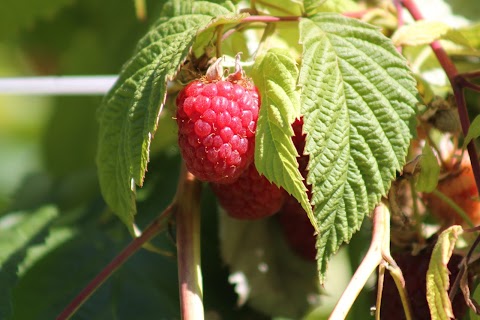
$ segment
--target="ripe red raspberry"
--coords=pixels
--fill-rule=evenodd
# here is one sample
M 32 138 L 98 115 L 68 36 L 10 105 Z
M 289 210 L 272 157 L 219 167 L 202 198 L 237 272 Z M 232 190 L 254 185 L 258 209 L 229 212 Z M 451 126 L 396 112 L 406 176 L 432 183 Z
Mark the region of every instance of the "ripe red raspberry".
M 278 212 L 285 200 L 286 194 L 284 190 L 269 182 L 265 177 L 260 175 L 256 169 L 253 162 L 249 167 L 236 181 L 231 184 L 225 184 L 211 183 L 212 189 L 216 195 L 220 204 L 230 216 L 239 219 L 247 219 L 251 220 L 266 217 Z
M 284 235 L 289 246 L 296 254 L 308 261 L 315 261 L 316 257 L 316 249 L 315 244 L 316 240 L 314 234 L 314 229 L 308 217 L 306 212 L 297 200 L 291 195 L 285 202 L 285 203 L 278 215 L 280 224 Z
M 460 160 L 460 163 L 454 162 L 450 163 L 446 163 L 445 169 L 448 174 L 446 177 L 439 181 L 437 189 L 454 201 L 457 205 L 461 207 L 472 221 L 474 225 L 480 224 L 480 202 L 477 197 L 478 193 L 473 172 L 468 154 L 466 152 Z M 424 193 L 423 198 L 427 206 L 432 214 L 439 219 L 443 227 L 447 227 L 456 224 L 467 225 L 460 215 L 449 205 L 432 193 L 433 194 Z
M 314 229 L 308 217 L 306 212 L 298 201 L 291 195 L 286 201 L 279 214 L 279 221 L 281 225 L 283 233 L 289 245 L 296 254 L 309 261 L 315 261 L 316 255 Z M 299 155 L 297 158 L 300 172 L 304 178 L 306 178 L 308 161 L 309 159 L 308 155 L 304 155 L 305 140 L 305 136 L 302 131 L 303 125 L 303 119 L 298 119 L 291 125 L 295 134 L 292 139 Z M 311 187 L 307 185 L 310 194 Z
M 219 183 L 230 183 L 236 180 L 253 161 L 255 132 L 260 104 L 258 91 L 251 81 L 243 76 L 242 70 L 237 68 L 236 72 L 224 80 L 212 79 L 211 75 L 191 82 L 179 93 L 176 101 L 177 107 L 176 117 L 179 128 L 179 146 L 188 170 L 201 180 Z
M 426 298 L 426 275 L 433 248 L 433 245 L 424 249 L 418 254 L 414 256 L 409 252 L 402 252 L 394 254 L 393 257 L 402 271 L 405 281 L 406 289 L 410 302 L 413 319 L 424 320 L 431 319 L 430 312 Z M 406 319 L 400 298 L 395 284 L 393 279 L 387 271 L 385 276 L 381 307 L 381 319 L 396 320 Z M 456 319 L 461 319 L 468 309 L 462 293 L 459 289 L 455 296 L 452 304 L 452 308 Z M 453 284 L 459 270 L 458 266 L 463 257 L 457 254 L 453 254 L 448 264 L 448 268 L 450 272 L 449 278 L 450 284 Z

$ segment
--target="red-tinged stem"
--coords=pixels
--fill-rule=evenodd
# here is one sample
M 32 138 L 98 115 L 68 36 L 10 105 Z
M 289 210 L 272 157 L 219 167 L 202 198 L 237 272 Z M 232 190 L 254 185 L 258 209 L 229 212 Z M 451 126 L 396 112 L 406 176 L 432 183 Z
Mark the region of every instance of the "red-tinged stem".
M 452 86 L 453 91 L 458 110 L 460 120 L 463 133 L 466 136 L 469 130 L 470 124 L 463 88 L 462 81 L 459 81 L 459 73 L 451 59 L 441 45 L 439 41 L 434 41 L 430 45 L 439 62 L 444 70 Z M 475 146 L 473 140 L 466 146 L 471 160 L 471 164 L 475 179 L 477 188 L 480 193 L 480 164 Z M 401 0 L 403 5 L 410 13 L 415 20 L 423 20 L 423 16 L 413 0 Z
M 56 319 L 59 320 L 65 320 L 70 318 L 83 304 L 106 280 L 136 252 L 146 243 L 158 234 L 164 227 L 175 208 L 171 205 L 143 231 L 140 237 L 136 238 L 101 271 L 70 303 L 59 315 Z
M 247 17 L 246 17 L 241 20 L 240 23 L 261 22 L 269 23 L 272 22 L 286 22 L 299 21 L 301 17 L 299 16 L 268 16 L 256 15 L 252 15 Z
M 449 294 L 450 301 L 454 302 L 453 301 L 453 300 L 458 290 L 460 284 L 461 278 L 464 272 L 468 272 L 466 268 L 467 267 L 474 252 L 480 243 L 480 236 L 478 236 L 470 248 L 467 254 L 463 259 L 464 263 L 462 261 L 461 267 L 457 276 L 454 282 L 451 287 Z
M 459 84 L 465 88 L 467 88 L 477 92 L 480 92 L 480 85 L 474 83 L 469 81 L 469 80 L 462 75 L 458 75 L 457 80 Z
M 467 72 L 460 74 L 463 78 L 467 79 L 471 79 L 480 78 L 480 70 L 474 70 L 476 71 Z
M 402 27 L 404 24 L 403 11 L 403 7 L 400 1 L 401 0 L 393 0 L 394 5 L 396 9 L 397 23 L 398 28 Z M 404 48 L 400 45 L 396 47 L 396 48 L 399 53 L 402 53 L 403 49 Z
M 178 207 L 176 213 L 176 234 L 179 287 L 181 315 L 183 320 L 204 320 L 203 295 L 202 274 L 201 270 L 200 247 L 200 206 L 201 184 L 192 174 L 187 171 L 185 165 L 182 165 L 182 172 L 181 176 L 185 177 L 183 182 L 178 186 L 177 195 L 182 198 L 178 203 Z
M 399 28 L 404 25 L 403 10 L 403 8 L 400 0 L 393 0 L 395 8 L 396 8 L 397 21 L 398 27 Z

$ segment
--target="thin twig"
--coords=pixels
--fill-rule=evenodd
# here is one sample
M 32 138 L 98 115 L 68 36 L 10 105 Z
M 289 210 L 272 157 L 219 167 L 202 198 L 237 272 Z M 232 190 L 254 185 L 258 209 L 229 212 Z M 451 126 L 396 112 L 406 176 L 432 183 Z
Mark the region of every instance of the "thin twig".
M 462 76 L 459 75 L 457 78 L 458 78 L 459 85 L 460 84 L 464 87 L 472 90 L 478 92 L 480 92 L 480 85 L 474 83 L 466 79 Z
M 402 271 L 401 270 L 396 264 L 394 265 L 390 264 L 388 268 L 389 272 L 393 279 L 399 293 L 402 304 L 405 314 L 405 316 L 406 320 L 413 320 L 411 308 L 407 292 L 405 286 L 405 282 Z
M 380 314 L 381 316 L 381 306 L 383 290 L 385 274 L 386 266 L 387 266 L 386 262 L 382 261 L 379 266 L 379 272 L 377 282 L 377 291 L 375 309 L 375 320 L 379 320 L 381 319 Z
M 449 295 L 450 301 L 454 302 L 453 301 L 453 300 L 458 290 L 461 279 L 461 275 L 462 276 L 464 272 L 467 272 L 466 267 L 467 267 L 474 252 L 477 247 L 480 243 L 480 235 L 479 235 L 474 242 L 470 248 L 466 256 L 463 258 L 464 262 L 462 261 L 460 270 L 455 280 L 450 289 Z
M 466 79 L 473 79 L 480 78 L 480 70 L 474 70 L 476 71 L 467 72 L 459 74 L 459 76 L 461 76 Z
M 175 209 L 175 206 L 171 205 L 150 224 L 138 238 L 136 238 L 101 271 L 70 303 L 59 315 L 56 319 L 59 320 L 65 320 L 70 318 L 83 304 L 115 271 L 146 243 L 154 237 L 165 227 L 166 223 Z

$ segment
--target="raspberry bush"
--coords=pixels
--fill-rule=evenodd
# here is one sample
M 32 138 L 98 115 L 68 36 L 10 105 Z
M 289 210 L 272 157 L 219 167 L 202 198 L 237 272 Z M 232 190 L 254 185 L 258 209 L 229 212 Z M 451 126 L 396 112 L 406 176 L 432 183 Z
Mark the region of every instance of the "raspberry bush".
M 12 112 L 0 109 L 0 178 L 0 319 L 66 319 L 71 318 L 164 319 L 363 319 L 388 317 L 390 311 L 404 319 L 476 318 L 478 296 L 478 217 L 480 170 L 477 151 L 480 123 L 478 52 L 479 48 L 478 1 L 412 0 L 310 0 L 296 1 L 166 0 L 105 3 L 90 1 L 45 0 L 41 8 L 25 1 L 21 14 L 8 7 L 0 12 L 0 35 L 5 37 L 0 50 L 0 72 L 19 75 L 34 70 L 40 74 L 120 74 L 102 101 L 89 97 L 33 98 L 39 109 L 50 104 L 51 118 L 19 108 Z M 29 128 L 15 130 L 20 138 L 9 144 L 16 119 L 29 115 Z M 31 136 L 36 151 L 23 152 L 11 146 Z M 20 169 L 29 173 L 16 190 L 10 184 Z M 0 100 L 0 104 L 18 105 L 9 98 Z M 80 81 L 74 92 L 84 90 Z

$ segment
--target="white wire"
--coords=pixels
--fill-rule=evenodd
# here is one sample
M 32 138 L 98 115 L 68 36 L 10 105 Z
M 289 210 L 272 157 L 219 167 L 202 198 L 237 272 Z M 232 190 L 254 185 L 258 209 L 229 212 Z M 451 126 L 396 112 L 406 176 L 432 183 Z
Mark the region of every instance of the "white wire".
M 118 78 L 118 75 L 99 75 L 97 76 L 56 76 L 34 77 L 16 77 L 0 78 L 0 94 L 19 95 L 102 95 L 108 92 Z

